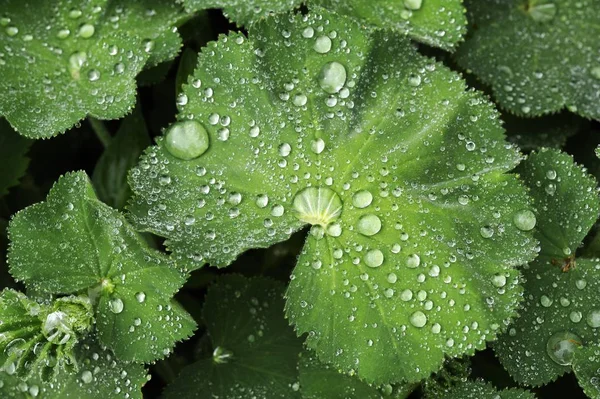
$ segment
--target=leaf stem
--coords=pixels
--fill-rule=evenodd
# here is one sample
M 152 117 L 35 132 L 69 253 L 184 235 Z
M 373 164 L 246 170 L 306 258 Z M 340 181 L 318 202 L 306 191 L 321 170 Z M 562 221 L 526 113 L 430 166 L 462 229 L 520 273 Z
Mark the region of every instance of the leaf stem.
M 109 131 L 106 127 L 103 122 L 93 117 L 89 116 L 88 121 L 93 130 L 101 143 L 103 144 L 104 148 L 108 147 L 112 139 L 112 137 Z

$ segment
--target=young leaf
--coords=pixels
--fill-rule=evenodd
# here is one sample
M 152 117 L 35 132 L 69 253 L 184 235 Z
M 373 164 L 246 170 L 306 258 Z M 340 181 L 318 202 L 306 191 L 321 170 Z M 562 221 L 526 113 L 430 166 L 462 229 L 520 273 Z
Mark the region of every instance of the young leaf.
M 166 355 L 176 341 L 189 337 L 195 326 L 191 317 L 170 300 L 185 282 L 185 276 L 168 257 L 148 247 L 142 237 L 136 233 L 121 214 L 98 200 L 85 173 L 79 172 L 62 176 L 50 192 L 46 202 L 31 206 L 15 215 L 9 226 L 10 249 L 8 258 L 11 274 L 34 290 L 51 293 L 71 293 L 87 290 L 96 304 L 96 325 L 101 343 L 112 349 L 119 358 L 132 361 L 149 362 Z
M 10 374 L 16 374 L 21 377 L 30 377 L 36 369 L 40 373 L 37 377 L 47 380 L 51 376 L 63 372 L 70 372 L 77 370 L 77 366 L 73 349 L 81 337 L 85 336 L 92 326 L 92 306 L 87 297 L 64 297 L 57 300 L 52 304 L 41 304 L 29 299 L 24 294 L 7 288 L 0 293 L 0 367 Z
M 75 352 L 75 359 L 79 367 L 79 371 L 71 373 L 63 372 L 48 382 L 44 381 L 38 378 L 31 378 L 25 381 L 17 379 L 16 375 L 5 369 L 0 369 L 0 394 L 1 398 L 20 399 L 42 398 L 47 399 L 119 399 L 125 398 L 142 399 L 141 389 L 147 380 L 146 371 L 142 365 L 122 362 L 116 359 L 110 351 L 103 349 L 95 342 L 89 340 L 77 345 Z
M 391 2 L 387 0 L 310 0 L 311 5 L 317 5 L 340 14 L 353 18 L 359 23 L 370 27 L 387 28 L 405 34 L 418 41 L 447 50 L 452 50 L 465 34 L 467 22 L 464 8 L 460 0 L 408 0 Z M 288 11 L 301 4 L 301 0 L 181 0 L 189 10 L 201 10 L 209 8 L 224 8 L 225 15 L 230 19 L 240 25 L 248 26 L 273 12 Z M 308 30 L 305 35 L 319 35 L 319 29 L 317 32 Z M 322 44 L 326 43 L 328 38 L 321 38 Z M 335 31 L 332 31 L 331 39 L 335 39 Z
M 13 130 L 6 120 L 0 118 L 0 158 L 3 163 L 0 169 L 0 197 L 7 194 L 9 188 L 17 185 L 21 177 L 25 174 L 29 161 L 26 155 L 30 147 L 31 141 L 21 136 Z
M 92 180 L 99 199 L 115 209 L 122 209 L 131 195 L 131 191 L 127 182 L 127 175 L 130 168 L 134 166 L 145 148 L 151 144 L 142 112 L 139 106 L 134 109 L 133 113 L 124 119 L 115 135 L 95 166 Z
M 140 228 L 168 238 L 167 244 L 176 257 L 225 267 L 246 249 L 273 245 L 306 225 L 313 225 L 288 289 L 287 314 L 300 334 L 309 333 L 308 342 L 322 360 L 375 384 L 422 379 L 441 365 L 445 355 L 456 356 L 483 348 L 512 316 L 520 298 L 519 273 L 513 268 L 534 258 L 536 241 L 514 218 L 530 208 L 528 196 L 516 177 L 505 173 L 518 163 L 521 155 L 505 141 L 495 110 L 479 93 L 468 91 L 458 75 L 422 56 L 400 35 L 367 30 L 352 20 L 317 8 L 309 15 L 274 16 L 250 27 L 249 39 L 236 33 L 222 38 L 199 55 L 199 68 L 184 89 L 187 102 L 180 106 L 179 120 L 144 156 L 129 180 L 135 194 L 130 207 L 133 222 Z M 331 48 L 324 49 L 319 40 L 335 30 Z
M 500 391 L 496 390 L 492 385 L 483 382 L 467 381 L 467 382 L 457 385 L 439 398 L 440 399 L 535 399 L 535 395 L 531 392 L 520 389 L 511 389 Z
M 585 346 L 575 351 L 573 361 L 573 369 L 580 385 L 588 397 L 592 398 L 596 398 L 600 397 L 600 345 L 597 343 L 587 346 Z
M 185 368 L 174 382 L 166 388 L 165 398 L 196 398 L 200 399 L 221 398 L 283 398 L 288 399 L 299 398 L 296 366 L 303 342 L 295 335 L 283 316 L 283 284 L 267 278 L 258 277 L 250 279 L 237 275 L 225 275 L 209 288 L 203 308 L 204 319 L 214 350 L 211 358 L 205 358 Z
M 574 1 L 568 0 L 541 1 L 503 0 L 467 0 L 466 5 L 469 20 L 473 26 L 472 34 L 458 50 L 456 59 L 461 66 L 472 71 L 484 82 L 492 86 L 496 98 L 501 106 L 516 114 L 530 116 L 554 113 L 566 107 L 570 110 L 588 118 L 600 119 L 600 65 L 596 56 L 600 50 L 600 42 L 596 39 L 600 34 L 600 2 L 593 0 Z
M 386 384 L 379 388 L 374 387 L 367 384 L 354 377 L 340 373 L 330 366 L 322 363 L 309 351 L 305 351 L 301 355 L 298 367 L 299 372 L 300 390 L 303 399 L 323 399 L 321 398 L 334 399 L 359 398 L 364 399 L 382 399 L 386 398 L 403 399 L 407 397 L 412 391 L 414 386 L 407 384 L 392 385 Z
M 34 138 L 44 138 L 53 136 L 68 129 L 88 114 L 101 119 L 113 119 L 123 117 L 135 104 L 135 77 L 146 64 L 153 65 L 174 57 L 179 49 L 181 40 L 172 26 L 184 13 L 170 0 L 153 1 L 147 0 L 101 0 L 93 3 L 68 0 L 35 1 L 9 0 L 3 2 L 0 24 L 0 74 L 2 78 L 0 82 L 0 115 L 4 115 L 20 134 Z
M 519 168 L 523 180 L 530 189 L 537 209 L 536 236 L 542 245 L 539 257 L 522 271 L 526 277 L 524 303 L 520 316 L 496 344 L 495 350 L 501 362 L 516 381 L 536 386 L 547 383 L 570 370 L 574 353 L 578 346 L 600 343 L 600 300 L 597 294 L 600 289 L 600 259 L 575 259 L 574 253 L 598 216 L 599 204 L 595 179 L 575 164 L 570 156 L 555 150 L 542 150 L 531 155 Z

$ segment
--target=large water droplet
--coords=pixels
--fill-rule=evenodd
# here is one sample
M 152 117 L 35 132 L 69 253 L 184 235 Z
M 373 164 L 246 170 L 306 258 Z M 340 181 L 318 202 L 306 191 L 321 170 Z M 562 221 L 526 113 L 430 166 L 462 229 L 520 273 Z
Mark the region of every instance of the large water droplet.
M 122 312 L 124 308 L 124 306 L 123 301 L 119 298 L 114 298 L 110 300 L 108 304 L 110 309 L 112 313 L 118 314 Z
M 591 310 L 586 317 L 586 321 L 589 326 L 593 328 L 599 328 L 600 326 L 600 310 Z
M 362 190 L 357 192 L 353 195 L 352 201 L 353 205 L 357 208 L 364 208 L 368 206 L 372 203 L 373 197 L 372 193 L 370 191 L 366 190 Z
M 420 328 L 424 327 L 427 322 L 427 316 L 421 311 L 415 311 L 410 317 L 410 323 L 414 326 Z
M 209 148 L 209 137 L 207 131 L 199 122 L 192 120 L 175 122 L 169 129 L 166 135 L 165 142 L 165 147 L 171 155 L 183 160 L 191 160 L 200 156 Z
M 143 292 L 139 292 L 135 294 L 136 299 L 139 303 L 143 303 L 144 302 L 146 298 L 146 294 Z
M 93 378 L 93 376 L 91 372 L 87 370 L 85 371 L 83 371 L 81 375 L 81 380 L 82 382 L 87 384 L 92 382 Z
M 83 38 L 89 38 L 93 36 L 95 32 L 95 28 L 94 25 L 85 23 L 87 24 L 85 24 L 81 25 L 79 29 L 79 36 Z
M 410 268 L 415 268 L 419 266 L 420 264 L 420 259 L 419 255 L 415 254 L 411 254 L 413 255 L 409 255 L 406 261 L 406 266 Z
M 550 358 L 559 365 L 568 365 L 572 364 L 574 354 L 578 347 L 582 346 L 582 341 L 580 337 L 570 332 L 558 332 L 551 336 L 547 341 L 546 350 Z
M 404 5 L 407 9 L 412 10 L 418 10 L 421 8 L 423 0 L 404 0 Z
M 381 229 L 382 225 L 379 217 L 373 214 L 368 214 L 362 216 L 358 221 L 357 226 L 358 232 L 366 236 L 372 236 L 378 233 Z
M 337 62 L 333 61 L 328 63 L 324 65 L 320 73 L 319 78 L 319 83 L 321 88 L 328 93 L 333 94 L 339 92 L 345 84 L 347 76 L 345 67 L 341 64 Z
M 370 267 L 375 268 L 381 266 L 384 260 L 384 256 L 381 250 L 377 249 L 372 249 L 374 250 L 370 250 L 365 254 L 364 259 L 365 264 Z
M 530 4 L 528 11 L 531 18 L 538 22 L 548 22 L 552 20 L 555 16 L 557 11 L 555 4 L 549 3 L 544 4 Z
M 332 190 L 326 187 L 309 187 L 302 190 L 296 194 L 293 200 L 293 207 L 296 217 L 302 221 L 314 225 L 319 225 L 325 227 L 332 221 L 338 218 L 342 211 L 342 202 L 338 194 Z
M 323 54 L 328 52 L 330 51 L 332 46 L 332 42 L 330 38 L 326 36 L 321 36 L 316 39 L 314 46 L 314 50 L 319 53 Z
M 537 221 L 535 214 L 531 211 L 526 209 L 516 212 L 513 218 L 513 221 L 516 227 L 521 230 L 526 231 L 532 230 L 535 226 Z

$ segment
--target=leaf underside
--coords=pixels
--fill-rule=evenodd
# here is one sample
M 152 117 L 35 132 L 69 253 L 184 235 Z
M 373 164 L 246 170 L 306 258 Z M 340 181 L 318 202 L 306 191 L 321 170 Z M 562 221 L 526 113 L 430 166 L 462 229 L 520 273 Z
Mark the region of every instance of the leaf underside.
M 18 185 L 20 178 L 25 174 L 29 161 L 26 154 L 31 144 L 31 141 L 21 136 L 13 130 L 6 120 L 0 118 L 0 158 L 3 163 L 2 168 L 0 168 L 0 197 L 7 194 L 9 188 Z

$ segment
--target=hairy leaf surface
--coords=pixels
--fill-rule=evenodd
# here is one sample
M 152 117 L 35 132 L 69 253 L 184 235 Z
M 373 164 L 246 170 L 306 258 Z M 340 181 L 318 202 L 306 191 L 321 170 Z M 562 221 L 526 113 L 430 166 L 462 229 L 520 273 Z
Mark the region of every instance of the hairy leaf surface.
M 530 189 L 537 209 L 536 235 L 541 245 L 540 255 L 535 261 L 524 268 L 523 272 L 526 277 L 524 303 L 521 315 L 496 344 L 495 349 L 503 365 L 518 382 L 537 386 L 550 382 L 571 369 L 574 353 L 578 347 L 597 344 L 600 340 L 600 300 L 597 293 L 600 289 L 600 259 L 583 259 L 574 257 L 576 250 L 598 216 L 599 204 L 595 179 L 574 163 L 570 156 L 555 150 L 541 150 L 528 158 L 519 168 L 522 178 Z
M 211 399 L 216 397 L 234 399 L 252 398 L 291 399 L 300 398 L 298 388 L 297 363 L 302 344 L 284 318 L 283 309 L 283 284 L 267 278 L 259 277 L 250 279 L 237 275 L 227 275 L 219 279 L 209 288 L 203 308 L 203 316 L 213 348 L 212 357 L 202 359 L 184 369 L 178 377 L 166 390 L 165 398 L 186 398 Z
M 458 356 L 484 347 L 513 315 L 520 297 L 519 274 L 514 267 L 534 258 L 536 241 L 515 218 L 530 208 L 528 195 L 514 175 L 504 174 L 518 163 L 521 155 L 505 141 L 496 111 L 478 92 L 468 91 L 458 75 L 419 54 L 403 36 L 365 29 L 353 20 L 320 10 L 308 15 L 274 16 L 251 27 L 248 39 L 238 33 L 225 36 L 199 54 L 199 67 L 184 88 L 186 102 L 180 102 L 179 120 L 145 155 L 129 179 L 135 195 L 130 206 L 132 220 L 140 228 L 164 236 L 175 257 L 224 268 L 246 249 L 266 247 L 283 240 L 306 225 L 313 225 L 287 291 L 287 315 L 300 334 L 309 333 L 308 344 L 322 360 L 375 384 L 422 379 L 441 366 L 444 356 Z M 336 31 L 331 47 L 322 47 L 322 37 Z
M 29 207 L 15 215 L 9 227 L 10 248 L 9 261 L 11 275 L 36 291 L 62 294 L 82 291 L 90 294 L 96 304 L 96 325 L 101 343 L 114 350 L 117 356 L 125 360 L 148 362 L 165 356 L 177 341 L 189 337 L 196 326 L 190 316 L 177 305 L 171 302 L 171 298 L 183 285 L 185 276 L 168 257 L 150 248 L 141 236 L 137 234 L 120 213 L 99 201 L 96 197 L 88 177 L 82 171 L 65 175 L 53 187 L 46 201 Z
M 118 361 L 110 351 L 102 348 L 95 342 L 88 340 L 77 346 L 75 359 L 79 367 L 77 372 L 62 372 L 49 382 L 43 381 L 38 378 L 31 378 L 25 381 L 19 380 L 15 375 L 4 370 L 0 369 L 0 397 L 9 399 L 30 399 L 34 398 L 53 399 L 121 399 L 125 397 L 133 399 L 142 399 L 141 387 L 147 382 L 146 371 L 142 365 Z
M 533 393 L 520 389 L 509 389 L 501 391 L 496 390 L 491 384 L 487 384 L 483 382 L 467 381 L 466 383 L 459 384 L 440 397 L 439 399 L 535 399 L 535 395 Z
M 588 397 L 592 398 L 596 398 L 600 397 L 600 345 L 596 344 L 585 346 L 574 352 L 573 369 L 580 385 Z
M 4 115 L 20 134 L 34 138 L 47 138 L 65 131 L 88 114 L 101 119 L 117 119 L 128 113 L 135 104 L 135 77 L 145 65 L 151 66 L 175 57 L 181 45 L 181 39 L 173 29 L 176 22 L 185 16 L 183 10 L 170 0 L 103 0 L 92 2 L 83 2 L 72 0 L 25 1 L 21 0 L 8 0 L 3 2 L 0 20 L 0 91 L 0 115 Z
M 532 116 L 553 113 L 565 108 L 589 118 L 600 119 L 600 43 L 597 39 L 600 35 L 600 2 L 593 0 L 572 1 L 568 0 L 539 1 L 529 0 L 466 0 L 469 20 L 473 26 L 470 36 L 458 50 L 456 59 L 461 66 L 472 71 L 484 82 L 492 86 L 496 99 L 501 106 L 516 114 Z

